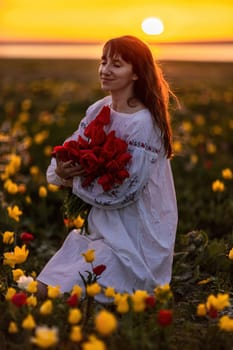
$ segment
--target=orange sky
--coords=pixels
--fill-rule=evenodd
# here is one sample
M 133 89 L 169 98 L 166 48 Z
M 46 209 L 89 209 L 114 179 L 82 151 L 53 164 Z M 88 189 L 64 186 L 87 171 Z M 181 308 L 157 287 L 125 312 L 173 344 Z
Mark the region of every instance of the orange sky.
M 127 34 L 135 35 L 147 41 L 163 41 L 167 42 L 176 41 L 209 40 L 233 40 L 233 4 L 232 0 L 153 0 L 120 0 L 116 1 L 96 0 L 64 0 L 0 0 L 0 41 L 42 40 L 85 41 L 103 41 L 115 36 Z M 150 36 L 142 32 L 141 25 L 142 20 L 150 16 L 158 17 L 163 21 L 165 29 L 162 34 Z

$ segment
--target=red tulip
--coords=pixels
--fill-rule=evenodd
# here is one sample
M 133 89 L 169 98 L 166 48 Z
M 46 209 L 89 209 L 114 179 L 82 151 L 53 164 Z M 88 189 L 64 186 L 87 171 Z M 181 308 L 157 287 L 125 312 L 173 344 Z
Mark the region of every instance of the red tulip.
M 23 292 L 18 292 L 20 293 L 15 293 L 12 298 L 11 301 L 12 303 L 18 307 L 20 307 L 26 304 L 27 302 L 27 295 Z
M 28 244 L 34 239 L 34 236 L 31 234 L 27 232 L 22 232 L 20 236 L 20 237 L 23 242 L 23 243 Z
M 212 318 L 217 318 L 218 316 L 218 311 L 214 308 L 212 306 L 208 312 L 208 315 Z
M 156 301 L 155 297 L 151 295 L 152 296 L 148 296 L 145 300 L 146 306 L 149 308 L 153 308 L 155 306 L 156 302 Z
M 78 303 L 79 300 L 77 294 L 74 294 L 72 295 L 66 300 L 67 304 L 71 307 L 76 307 Z
M 93 268 L 93 273 L 97 276 L 101 275 L 102 273 L 106 268 L 106 266 L 102 264 L 100 265 L 99 265 Z
M 162 326 L 167 326 L 171 324 L 173 320 L 173 311 L 171 310 L 161 309 L 163 310 L 159 310 L 158 317 L 158 323 Z

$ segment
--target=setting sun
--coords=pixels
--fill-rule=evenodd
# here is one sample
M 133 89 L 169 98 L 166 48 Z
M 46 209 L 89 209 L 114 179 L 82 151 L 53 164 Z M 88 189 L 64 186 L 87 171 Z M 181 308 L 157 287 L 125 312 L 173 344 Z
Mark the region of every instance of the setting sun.
M 61 0 L 42 0 L 38 2 L 27 0 L 12 0 L 0 2 L 0 41 L 65 41 L 92 42 L 103 42 L 111 37 L 127 34 L 138 36 L 148 41 L 148 34 L 152 40 L 154 35 L 159 35 L 159 40 L 163 42 L 176 42 L 206 40 L 232 40 L 232 12 L 233 6 L 229 0 L 204 0 L 192 0 L 188 3 L 184 0 L 165 0 L 159 3 L 152 0 L 145 0 L 142 4 L 142 0 L 128 0 L 126 5 L 125 1 L 109 2 L 102 0 L 91 0 L 82 3 L 76 0 L 69 0 L 65 2 Z
M 164 26 L 162 21 L 158 18 L 154 17 L 149 17 L 145 19 L 144 19 L 141 25 L 143 32 L 149 35 L 157 35 L 161 34 L 164 30 Z

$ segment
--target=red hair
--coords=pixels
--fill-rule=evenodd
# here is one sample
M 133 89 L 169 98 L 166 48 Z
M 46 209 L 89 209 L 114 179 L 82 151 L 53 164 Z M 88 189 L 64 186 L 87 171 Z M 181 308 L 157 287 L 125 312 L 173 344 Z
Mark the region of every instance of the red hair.
M 117 38 L 111 39 L 105 43 L 103 50 L 104 53 L 108 51 L 110 57 L 114 57 L 115 55 L 119 55 L 128 63 L 132 64 L 134 73 L 136 74 L 138 78 L 135 82 L 134 87 L 134 96 L 131 98 L 136 98 L 142 102 L 150 111 L 156 123 L 160 129 L 163 138 L 165 151 L 168 158 L 172 158 L 172 131 L 170 121 L 170 117 L 168 109 L 169 99 L 170 95 L 176 98 L 170 89 L 168 83 L 164 78 L 161 70 L 155 62 L 150 49 L 143 41 L 133 36 L 123 36 Z

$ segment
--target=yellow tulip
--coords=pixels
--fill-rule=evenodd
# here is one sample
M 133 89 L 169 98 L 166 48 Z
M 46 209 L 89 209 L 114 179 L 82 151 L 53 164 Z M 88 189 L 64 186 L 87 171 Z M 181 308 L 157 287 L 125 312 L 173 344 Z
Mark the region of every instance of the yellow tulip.
M 9 217 L 18 222 L 19 222 L 19 218 L 23 213 L 19 208 L 17 205 L 12 206 L 14 207 L 7 207 L 8 215 Z
M 11 321 L 8 327 L 8 332 L 14 334 L 12 333 L 17 333 L 18 331 L 18 327 L 16 323 L 12 321 Z
M 80 326 L 73 326 L 71 329 L 70 336 L 70 340 L 74 342 L 79 342 L 81 341 L 83 337 L 82 336 L 82 331 Z
M 78 229 L 83 227 L 84 223 L 85 220 L 79 215 L 78 215 L 76 219 L 73 220 L 73 222 L 74 226 Z
M 95 250 L 93 249 L 89 249 L 91 250 L 88 250 L 84 253 L 81 254 L 84 258 L 87 263 L 91 263 L 92 262 L 95 260 Z
M 31 275 L 33 278 L 36 278 L 37 274 L 34 270 L 33 272 L 32 270 Z
M 122 313 L 127 313 L 129 311 L 128 294 L 116 294 L 114 300 L 117 307 L 117 309 L 116 307 L 117 312 Z
M 105 290 L 105 296 L 110 298 L 115 296 L 115 291 L 113 287 L 107 287 Z
M 217 179 L 218 180 L 215 180 L 212 184 L 212 191 L 215 192 L 223 192 L 225 190 L 225 186 L 223 182 Z
M 188 133 L 192 131 L 193 127 L 190 121 L 183 121 L 181 124 L 181 129 L 182 127 L 183 131 L 188 132 Z
M 6 244 L 12 244 L 14 241 L 14 234 L 15 236 L 14 232 L 9 231 L 5 231 L 2 235 L 3 235 L 3 243 Z
M 52 313 L 53 309 L 53 305 L 51 300 L 46 300 L 41 306 L 39 310 L 40 314 L 44 315 L 48 315 Z
M 20 277 L 24 275 L 24 273 L 22 269 L 14 269 L 16 270 L 12 270 L 13 278 L 14 281 L 17 281 Z
M 110 312 L 106 310 L 102 310 L 96 315 L 95 320 L 95 325 L 96 329 L 101 335 L 106 336 L 110 334 L 117 329 L 117 321 L 114 315 Z
M 17 246 L 14 248 L 14 252 L 8 252 L 4 253 L 4 262 L 2 262 L 6 265 L 10 265 L 13 269 L 14 268 L 16 264 L 20 264 L 26 261 L 27 257 L 29 253 L 29 250 L 26 249 L 26 245 L 23 245 L 22 248 L 21 248 Z
M 216 144 L 215 146 L 214 144 L 210 142 L 208 143 L 207 143 L 206 147 L 207 153 L 211 154 L 215 154 L 217 150 Z
M 219 320 L 219 325 L 220 329 L 224 330 L 225 331 L 233 332 L 233 318 L 231 318 L 227 315 L 222 316 Z
M 179 153 L 183 150 L 183 146 L 182 146 L 181 142 L 177 141 L 174 141 L 173 144 L 173 149 L 175 153 Z
M 43 143 L 45 139 L 47 139 L 49 135 L 49 131 L 48 130 L 44 130 L 40 132 L 36 134 L 35 134 L 34 138 L 34 142 L 37 144 L 39 144 Z
M 11 154 L 10 157 L 10 161 L 6 168 L 8 176 L 9 175 L 13 175 L 20 169 L 21 163 L 22 162 L 21 157 L 15 154 Z
M 95 283 L 88 285 L 87 284 L 86 290 L 88 295 L 93 297 L 98 294 L 100 293 L 101 289 L 100 285 L 96 282 Z
M 45 156 L 50 157 L 51 156 L 52 148 L 52 147 L 48 145 L 44 147 L 43 152 Z
M 57 192 L 58 191 L 60 187 L 56 185 L 50 184 L 48 184 L 48 190 L 52 192 Z
M 207 308 L 209 311 L 212 307 L 213 308 L 218 311 L 220 311 L 224 309 L 226 307 L 230 306 L 229 297 L 229 295 L 225 293 L 218 293 L 217 296 L 215 296 L 212 294 L 208 296 L 206 306 L 207 304 Z
M 233 260 L 233 248 L 232 248 L 229 253 L 228 256 L 230 260 Z
M 30 313 L 22 322 L 22 328 L 30 330 L 34 329 L 36 326 L 35 320 L 34 319 L 32 315 Z
M 76 294 L 77 294 L 78 297 L 80 297 L 82 293 L 82 288 L 78 285 L 74 285 L 71 292 L 71 295 Z
M 87 341 L 82 344 L 82 350 L 106 350 L 106 348 L 105 343 L 101 340 L 96 338 L 96 336 L 92 335 L 90 335 Z
M 38 166 L 31 166 L 30 169 L 30 174 L 33 176 L 38 175 L 40 171 Z
M 68 321 L 71 324 L 75 324 L 79 323 L 82 318 L 82 314 L 80 310 L 78 308 L 74 308 L 69 310 Z
M 222 177 L 225 179 L 231 179 L 233 178 L 233 174 L 230 168 L 226 168 L 222 170 Z
M 5 299 L 9 301 L 10 300 L 11 300 L 13 296 L 16 292 L 16 289 L 12 287 L 9 287 L 7 290 L 5 297 Z
M 28 297 L 27 300 L 27 305 L 33 307 L 37 306 L 37 298 L 34 296 L 32 295 Z
M 37 290 L 38 282 L 34 280 L 32 281 L 28 284 L 28 285 L 26 289 L 29 293 L 33 293 L 33 294 L 37 292 Z
M 197 307 L 197 315 L 200 316 L 206 316 L 207 313 L 206 306 L 205 304 L 199 304 Z
M 201 285 L 206 284 L 212 281 L 212 278 L 207 278 L 202 280 L 201 280 L 196 284 Z
M 42 186 L 40 186 L 39 189 L 39 197 L 44 198 L 47 196 L 47 191 L 46 187 Z
M 32 201 L 30 196 L 26 196 L 25 198 L 25 202 L 28 204 L 32 204 Z
M 32 138 L 29 136 L 25 136 L 27 137 L 24 137 L 23 141 L 22 139 L 23 144 L 26 149 L 30 147 L 32 143 Z
M 136 312 L 140 312 L 144 311 L 146 306 L 145 299 L 149 296 L 147 292 L 142 290 L 137 290 L 131 295 L 131 299 L 133 302 L 133 310 Z
M 159 286 L 154 289 L 154 292 L 157 299 L 160 300 L 171 299 L 173 295 L 169 284 L 164 284 L 166 285 Z
M 60 286 L 48 286 L 48 297 L 51 298 L 56 298 L 61 295 Z
M 4 184 L 4 190 L 5 188 L 7 192 L 11 194 L 16 194 L 18 191 L 18 185 L 11 180 L 12 179 L 7 179 Z

